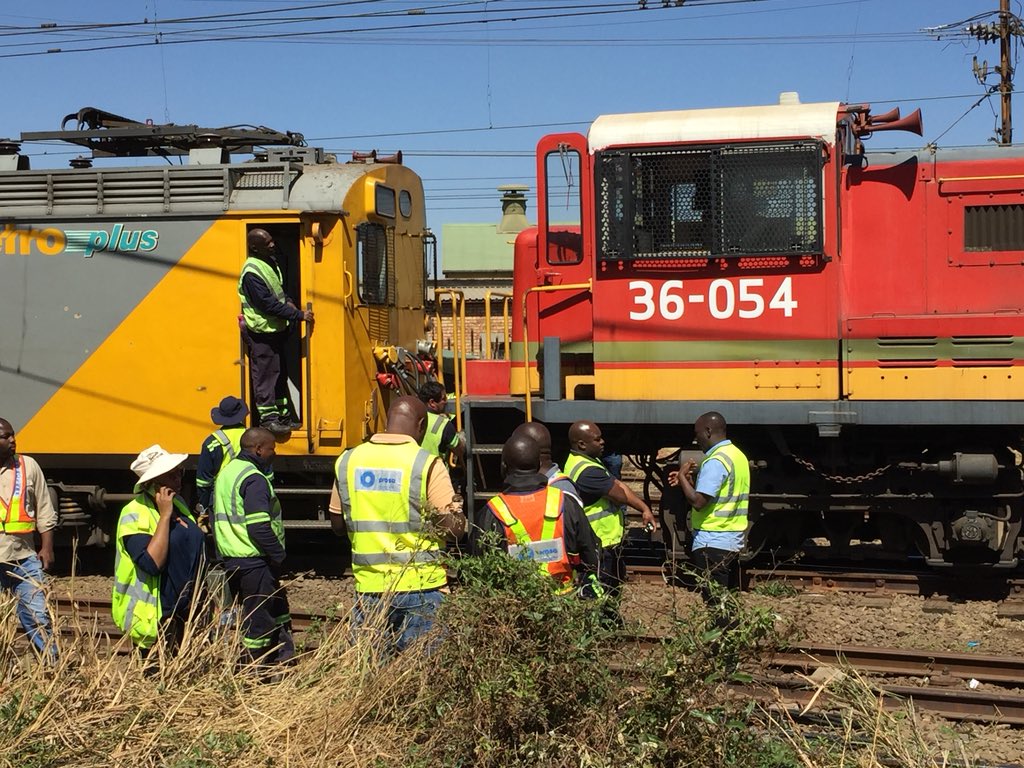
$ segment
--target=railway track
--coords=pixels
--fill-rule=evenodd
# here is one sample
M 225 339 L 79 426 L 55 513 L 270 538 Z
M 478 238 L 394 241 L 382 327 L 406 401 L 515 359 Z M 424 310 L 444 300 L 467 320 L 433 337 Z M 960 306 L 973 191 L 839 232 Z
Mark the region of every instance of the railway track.
M 967 578 L 964 573 L 836 570 L 821 570 L 810 568 L 766 569 L 751 568 L 742 570 L 742 587 L 747 590 L 768 589 L 772 585 L 782 585 L 798 592 L 823 594 L 843 592 L 879 597 L 902 595 L 929 597 L 952 597 L 969 600 L 987 600 L 1005 603 L 1007 614 L 1024 612 L 1024 579 L 1011 576 L 989 574 Z
M 1024 658 L 861 646 L 811 644 L 793 644 L 778 650 L 762 662 L 752 683 L 733 686 L 738 693 L 774 706 L 784 706 L 801 711 L 811 703 L 816 710 L 829 708 L 829 691 L 813 681 L 812 675 L 819 669 L 852 669 L 869 678 L 881 694 L 885 706 L 896 709 L 911 700 L 917 709 L 932 712 L 950 720 L 964 720 L 1024 727 L 1024 699 L 1015 688 L 1024 688 Z M 57 600 L 58 614 L 88 623 L 91 631 L 107 641 L 112 649 L 121 636 L 110 620 L 110 599 Z M 293 628 L 299 634 L 337 622 L 336 617 L 299 612 L 292 612 Z M 624 645 L 633 645 L 640 653 L 652 653 L 662 646 L 664 638 L 653 636 L 636 636 L 622 639 Z M 648 567 L 639 578 L 654 578 L 654 572 Z M 65 623 L 65 630 L 70 636 L 80 629 Z M 923 680 L 921 685 L 907 685 L 906 678 Z M 970 690 L 971 681 L 984 686 L 986 690 Z
M 910 700 L 918 709 L 930 711 L 952 720 L 966 720 L 1024 726 L 1024 697 L 1012 689 L 1024 687 L 1024 659 L 1014 657 L 859 646 L 839 646 L 815 644 L 800 644 L 777 651 L 768 663 L 772 672 L 792 675 L 790 680 L 772 675 L 770 682 L 785 700 L 805 707 L 817 690 L 817 686 L 808 687 L 808 675 L 821 668 L 835 665 L 851 667 L 861 674 L 880 680 L 878 688 L 887 707 L 896 708 Z M 922 678 L 926 685 L 911 685 L 888 681 L 889 678 Z M 1002 690 L 971 690 L 982 683 Z

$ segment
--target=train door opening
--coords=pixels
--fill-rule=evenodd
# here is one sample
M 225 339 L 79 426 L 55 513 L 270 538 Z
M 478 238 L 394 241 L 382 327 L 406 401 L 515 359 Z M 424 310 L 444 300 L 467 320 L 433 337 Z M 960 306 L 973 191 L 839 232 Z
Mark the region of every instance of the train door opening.
M 301 308 L 302 293 L 300 256 L 301 248 L 301 233 L 299 224 L 282 224 L 254 223 L 247 226 L 246 234 L 255 229 L 265 229 L 274 240 L 277 250 L 277 259 L 281 273 L 283 290 L 289 300 Z M 287 392 L 287 406 L 293 422 L 304 423 L 303 405 L 304 401 L 302 395 L 304 391 L 302 348 L 302 324 L 290 322 L 285 333 L 284 352 L 281 358 L 281 366 Z M 252 423 L 257 425 L 255 392 L 250 369 L 248 380 L 248 396 L 247 401 L 250 405 Z

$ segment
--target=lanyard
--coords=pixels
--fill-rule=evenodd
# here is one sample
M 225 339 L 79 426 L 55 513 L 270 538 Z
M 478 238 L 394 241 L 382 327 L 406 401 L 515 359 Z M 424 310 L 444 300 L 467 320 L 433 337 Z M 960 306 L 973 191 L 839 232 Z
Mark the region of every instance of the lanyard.
M 12 494 L 10 500 L 5 502 L 0 498 L 0 504 L 2 504 L 5 511 L 9 513 L 12 503 L 21 496 L 24 479 L 24 459 L 19 457 L 14 466 L 14 476 Z

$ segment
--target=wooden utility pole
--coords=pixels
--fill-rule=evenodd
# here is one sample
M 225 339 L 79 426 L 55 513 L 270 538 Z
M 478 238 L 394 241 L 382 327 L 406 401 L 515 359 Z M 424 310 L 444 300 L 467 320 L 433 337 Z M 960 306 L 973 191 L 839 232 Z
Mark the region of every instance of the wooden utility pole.
M 1000 41 L 1000 62 L 998 66 L 991 69 L 986 61 L 979 64 L 975 55 L 974 60 L 974 74 L 980 84 L 985 85 L 990 74 L 998 74 L 1000 80 L 998 85 L 989 87 L 989 94 L 999 91 L 1001 106 L 1001 123 L 995 130 L 999 144 L 1008 145 L 1012 143 L 1012 116 L 1011 105 L 1014 71 L 1011 58 L 1011 45 L 1014 38 L 1022 35 L 1023 30 L 1020 19 L 1010 11 L 1010 0 L 1000 0 L 1000 5 L 998 22 L 978 23 L 970 23 L 963 31 L 968 35 L 984 43 Z
M 1011 36 L 1011 16 L 1009 6 L 1009 0 L 1000 0 L 999 38 L 1000 42 L 1000 83 L 999 88 L 1001 100 L 1001 127 L 998 132 L 1000 144 L 1008 145 L 1012 143 L 1012 121 L 1011 104 L 1013 71 L 1010 60 Z

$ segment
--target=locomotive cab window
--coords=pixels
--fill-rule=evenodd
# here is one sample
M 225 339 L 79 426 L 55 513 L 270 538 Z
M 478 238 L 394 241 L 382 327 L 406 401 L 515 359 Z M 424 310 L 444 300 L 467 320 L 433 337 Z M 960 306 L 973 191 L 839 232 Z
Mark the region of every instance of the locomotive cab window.
M 599 256 L 604 259 L 635 259 L 732 257 L 784 253 L 817 254 L 822 253 L 822 152 L 818 142 L 801 142 L 789 144 L 747 145 L 604 151 L 597 156 L 595 173 Z
M 357 227 L 357 279 L 359 300 L 365 304 L 387 305 L 389 299 L 388 282 L 387 233 L 382 225 L 368 222 L 364 222 Z
M 375 211 L 377 215 L 389 218 L 395 218 L 396 214 L 396 197 L 395 190 L 391 188 L 378 183 L 374 186 L 375 194 Z
M 547 228 L 547 263 L 553 265 L 572 265 L 581 263 L 583 256 L 580 230 L 581 222 L 580 173 L 581 165 L 579 152 L 572 150 L 546 155 L 545 176 Z

